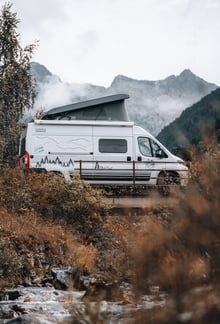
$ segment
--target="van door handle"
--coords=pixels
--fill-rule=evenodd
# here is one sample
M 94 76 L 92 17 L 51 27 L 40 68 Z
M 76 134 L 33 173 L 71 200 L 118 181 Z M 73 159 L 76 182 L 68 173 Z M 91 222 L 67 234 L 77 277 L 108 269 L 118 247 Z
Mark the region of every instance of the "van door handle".
M 130 162 L 131 160 L 131 156 L 127 156 L 127 161 Z
M 142 157 L 140 156 L 138 156 L 137 159 L 137 161 L 142 161 Z

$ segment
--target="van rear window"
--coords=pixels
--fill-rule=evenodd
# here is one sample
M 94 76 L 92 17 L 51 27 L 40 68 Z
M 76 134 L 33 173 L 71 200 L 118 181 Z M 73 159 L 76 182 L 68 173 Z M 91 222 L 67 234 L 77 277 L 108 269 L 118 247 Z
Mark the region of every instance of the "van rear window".
M 99 152 L 102 153 L 126 153 L 127 151 L 127 141 L 124 139 L 100 139 L 99 142 Z

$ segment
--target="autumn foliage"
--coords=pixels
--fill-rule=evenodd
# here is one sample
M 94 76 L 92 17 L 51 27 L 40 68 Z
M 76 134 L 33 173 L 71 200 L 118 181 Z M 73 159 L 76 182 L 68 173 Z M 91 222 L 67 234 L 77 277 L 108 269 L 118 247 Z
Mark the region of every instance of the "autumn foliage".
M 25 173 L 17 168 L 1 166 L 0 186 L 1 190 L 0 203 L 0 285 L 22 283 L 31 272 L 44 272 L 44 276 L 49 276 L 51 266 L 71 265 L 81 269 L 81 274 L 85 273 L 95 277 L 95 285 L 89 289 L 93 296 L 88 295 L 88 300 L 104 299 L 113 300 L 124 298 L 126 303 L 139 303 L 141 296 L 149 294 L 156 288 L 158 299 L 162 291 L 167 295 L 165 307 L 140 310 L 133 315 L 133 323 L 145 322 L 146 318 L 155 323 L 169 322 L 182 323 L 216 323 L 219 316 L 220 258 L 220 232 L 219 209 L 220 186 L 219 163 L 220 152 L 218 144 L 209 144 L 204 151 L 191 151 L 190 183 L 184 191 L 174 190 L 161 206 L 158 194 L 158 204 L 138 213 L 121 213 L 109 210 L 103 198 L 103 193 L 76 177 L 73 182 L 66 182 L 60 175 L 48 174 Z M 127 299 L 119 292 L 122 282 L 128 282 L 133 288 L 133 301 Z M 145 199 L 152 199 L 149 194 Z M 102 287 L 100 294 L 96 291 Z
M 179 323 L 183 322 L 192 323 L 217 323 L 220 315 L 219 301 L 220 273 L 220 224 L 219 213 L 220 207 L 219 203 L 220 191 L 220 173 L 219 164 L 220 150 L 218 145 L 212 143 L 202 152 L 193 150 L 190 171 L 191 178 L 188 188 L 183 192 L 178 191 L 173 194 L 176 202 L 172 207 L 167 209 L 161 218 L 161 212 L 142 219 L 138 237 L 136 236 L 136 245 L 131 247 L 131 253 L 134 259 L 136 290 L 137 296 L 144 293 L 149 292 L 150 287 L 157 285 L 168 294 L 166 307 L 149 311 L 140 312 L 135 320 L 141 322 L 148 316 L 154 323 L 169 322 Z

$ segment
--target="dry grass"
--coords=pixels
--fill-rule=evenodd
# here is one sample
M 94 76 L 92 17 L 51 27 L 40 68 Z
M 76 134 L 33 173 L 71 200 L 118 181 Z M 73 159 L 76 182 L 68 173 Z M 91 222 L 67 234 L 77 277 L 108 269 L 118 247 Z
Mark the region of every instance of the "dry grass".
M 95 271 L 95 262 L 97 255 L 97 249 L 93 246 L 88 246 L 82 243 L 76 233 L 64 226 L 55 223 L 50 220 L 46 221 L 32 211 L 27 210 L 22 214 L 11 214 L 4 210 L 0 210 L 0 232 L 1 236 L 0 245 L 1 256 L 0 257 L 0 267 L 1 279 L 0 286 L 10 285 L 21 283 L 34 271 L 42 275 L 50 274 L 49 269 L 52 267 L 65 266 L 69 265 L 92 272 Z
M 68 228 L 55 223 L 50 220 L 47 221 L 39 216 L 33 211 L 27 211 L 21 215 L 14 214 L 12 215 L 7 213 L 6 211 L 0 210 L 0 231 L 6 235 L 15 236 L 17 240 L 23 241 L 27 246 L 35 243 L 40 244 L 45 244 L 46 241 L 50 246 L 51 252 L 57 255 L 61 258 L 61 262 L 70 265 L 77 261 L 77 265 L 82 266 L 87 266 L 88 270 L 92 270 L 97 251 L 93 246 L 86 246 L 80 243 L 80 239 L 76 233 L 74 233 L 72 228 Z
M 103 218 L 106 212 L 105 206 L 102 202 L 100 193 L 95 191 L 86 184 L 78 180 L 71 184 L 66 183 L 63 178 L 57 176 L 37 174 L 29 174 L 25 175 L 17 168 L 13 169 L 3 165 L 0 180 L 1 195 L 0 198 L 0 269 L 1 286 L 5 285 L 9 280 L 10 284 L 17 283 L 21 283 L 37 266 L 34 259 L 47 260 L 45 265 L 41 266 L 48 273 L 51 266 L 63 266 L 71 265 L 80 269 L 95 273 L 96 269 L 97 249 L 93 244 L 89 244 L 86 238 L 92 242 L 92 229 L 94 224 L 101 226 L 103 222 Z

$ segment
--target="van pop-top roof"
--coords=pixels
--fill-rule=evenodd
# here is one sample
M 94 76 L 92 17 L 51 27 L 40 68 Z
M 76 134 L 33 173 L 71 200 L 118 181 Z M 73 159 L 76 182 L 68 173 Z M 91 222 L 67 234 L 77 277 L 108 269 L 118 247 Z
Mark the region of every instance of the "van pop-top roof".
M 52 109 L 45 113 L 42 119 L 45 120 L 52 120 L 56 119 L 61 120 L 97 120 L 120 121 L 129 121 L 126 109 L 125 110 L 124 100 L 129 98 L 129 95 L 125 94 L 116 94 L 118 95 L 113 95 L 94 99 L 76 103 L 58 107 Z

